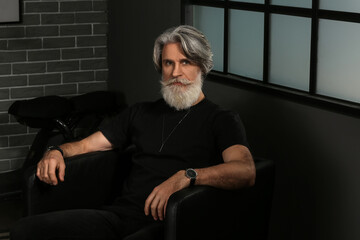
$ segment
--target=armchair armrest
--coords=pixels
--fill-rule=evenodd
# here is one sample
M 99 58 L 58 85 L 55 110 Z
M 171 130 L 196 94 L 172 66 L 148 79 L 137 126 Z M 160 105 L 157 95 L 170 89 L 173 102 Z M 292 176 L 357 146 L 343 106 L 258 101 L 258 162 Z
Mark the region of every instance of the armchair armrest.
M 250 188 L 246 188 L 232 191 L 219 189 L 207 186 L 196 186 L 184 189 L 173 194 L 170 198 L 167 207 L 165 222 L 165 240 L 174 240 L 197 239 L 266 239 L 272 199 L 272 193 L 274 177 L 274 165 L 272 161 L 263 159 L 256 159 L 255 163 L 257 176 L 255 185 Z
M 95 208 L 111 201 L 116 193 L 114 190 L 119 189 L 121 179 L 116 179 L 121 173 L 126 172 L 124 168 L 119 169 L 119 159 L 126 156 L 115 151 L 107 151 L 105 152 L 98 152 L 81 155 L 65 159 L 66 166 L 65 181 L 60 183 L 56 186 L 49 185 L 42 182 L 36 177 L 36 167 L 31 167 L 25 171 L 24 180 L 24 190 L 23 192 L 26 204 L 25 209 L 25 215 L 31 215 L 58 210 L 80 208 Z

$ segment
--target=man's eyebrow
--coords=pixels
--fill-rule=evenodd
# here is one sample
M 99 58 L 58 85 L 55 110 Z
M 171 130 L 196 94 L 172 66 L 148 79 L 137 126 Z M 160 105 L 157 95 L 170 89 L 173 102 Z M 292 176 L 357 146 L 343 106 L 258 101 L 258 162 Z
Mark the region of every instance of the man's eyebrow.
M 162 61 L 174 61 L 172 60 L 167 58 L 163 58 Z
M 188 61 L 192 63 L 194 62 L 190 59 L 185 57 L 186 58 L 182 58 L 178 60 L 181 62 L 184 61 Z M 163 58 L 162 61 L 163 62 L 167 61 L 172 62 L 174 62 L 174 60 L 167 58 Z
M 183 58 L 179 60 L 181 61 L 179 62 L 186 61 L 187 61 L 191 64 L 195 64 L 195 62 L 189 58 Z

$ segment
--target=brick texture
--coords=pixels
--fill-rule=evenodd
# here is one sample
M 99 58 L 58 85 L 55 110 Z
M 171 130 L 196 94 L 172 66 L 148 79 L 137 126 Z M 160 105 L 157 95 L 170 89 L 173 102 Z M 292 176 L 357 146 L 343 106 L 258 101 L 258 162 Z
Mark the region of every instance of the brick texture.
M 25 159 L 30 146 L 38 130 L 19 124 L 14 117 L 7 113 L 8 109 L 15 101 L 51 95 L 72 96 L 94 91 L 107 89 L 108 68 L 107 59 L 107 35 L 108 31 L 107 14 L 107 0 L 22 0 L 21 5 L 21 22 L 0 24 L 0 174 L 5 171 L 15 170 L 20 167 Z

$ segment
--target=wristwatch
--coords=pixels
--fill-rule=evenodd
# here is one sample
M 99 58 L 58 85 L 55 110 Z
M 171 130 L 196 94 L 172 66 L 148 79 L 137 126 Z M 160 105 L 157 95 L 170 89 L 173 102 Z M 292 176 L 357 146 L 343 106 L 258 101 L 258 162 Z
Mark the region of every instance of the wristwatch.
M 49 146 L 47 149 L 47 151 L 56 150 L 60 152 L 62 156 L 64 156 L 63 151 L 59 146 L 51 145 L 53 146 Z
M 197 178 L 197 173 L 194 169 L 190 168 L 189 168 L 185 170 L 185 176 L 190 179 L 190 186 L 193 186 L 195 184 L 196 176 Z

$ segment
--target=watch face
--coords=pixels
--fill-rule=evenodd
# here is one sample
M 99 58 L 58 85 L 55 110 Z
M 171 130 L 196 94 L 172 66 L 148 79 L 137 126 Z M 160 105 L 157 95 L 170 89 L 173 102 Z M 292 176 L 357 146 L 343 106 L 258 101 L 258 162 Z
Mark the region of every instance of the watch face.
M 186 171 L 186 175 L 190 178 L 195 178 L 197 175 L 196 171 L 192 169 L 187 169 Z

